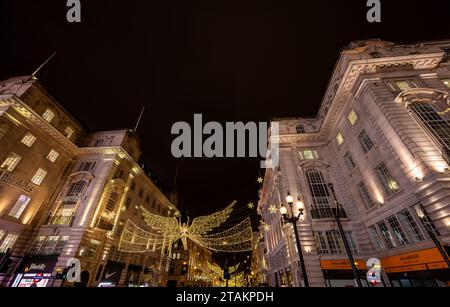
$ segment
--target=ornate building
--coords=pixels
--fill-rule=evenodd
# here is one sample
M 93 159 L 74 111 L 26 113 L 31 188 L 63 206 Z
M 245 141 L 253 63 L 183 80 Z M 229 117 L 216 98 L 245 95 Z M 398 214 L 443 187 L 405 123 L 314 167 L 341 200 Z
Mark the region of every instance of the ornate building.
M 137 162 L 141 153 L 138 136 L 131 129 L 89 133 L 32 77 L 11 78 L 0 83 L 0 249 L 2 263 L 0 282 L 3 286 L 27 286 L 37 274 L 41 279 L 38 286 L 58 285 L 62 282 L 61 273 L 70 258 L 78 258 L 81 263 L 81 284 L 92 286 L 110 286 L 146 283 L 155 285 L 165 283 L 161 278 L 168 269 L 167 257 L 156 251 L 145 255 L 123 253 L 117 249 L 119 238 L 127 219 L 143 228 L 149 227 L 143 222 L 140 206 L 162 215 L 175 214 L 176 208 L 154 183 L 147 173 Z
M 263 233 L 269 267 L 268 280 L 272 286 L 301 286 L 303 281 L 292 226 L 283 223 L 278 209 L 288 193 L 305 204 L 304 214 L 298 226 L 310 286 L 354 286 L 355 282 L 340 233 L 333 213 L 336 205 L 328 184 L 334 184 L 337 200 L 342 206 L 340 216 L 361 280 L 366 285 L 366 261 L 373 257 L 381 260 L 383 286 L 448 286 L 450 275 L 443 257 L 433 242 L 433 236 L 444 246 L 450 243 L 450 135 L 449 114 L 450 70 L 450 41 L 431 42 L 409 45 L 399 45 L 377 40 L 354 42 L 341 53 L 320 108 L 317 118 L 298 118 L 274 119 L 280 126 L 280 133 L 270 139 L 280 143 L 280 164 L 277 169 L 267 170 L 258 208 L 265 224 Z

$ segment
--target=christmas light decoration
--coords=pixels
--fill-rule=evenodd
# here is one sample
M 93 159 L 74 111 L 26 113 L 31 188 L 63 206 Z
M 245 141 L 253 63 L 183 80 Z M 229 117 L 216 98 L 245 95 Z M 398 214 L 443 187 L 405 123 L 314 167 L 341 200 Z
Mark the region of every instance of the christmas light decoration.
M 250 201 L 247 205 L 249 209 L 253 209 L 254 208 L 254 204 L 251 202 Z
M 145 230 L 128 220 L 121 235 L 118 250 L 125 252 L 134 252 L 141 253 L 150 251 L 163 250 L 165 246 L 169 246 L 180 238 L 186 250 L 188 238 L 199 245 L 214 251 L 221 252 L 242 252 L 252 250 L 253 244 L 253 238 L 250 218 L 247 218 L 236 225 L 224 231 L 216 233 L 210 233 L 216 228 L 223 224 L 229 217 L 236 203 L 234 202 L 223 210 L 207 216 L 203 216 L 195 218 L 190 225 L 187 223 L 182 223 L 175 217 L 165 217 L 154 214 L 141 207 L 144 219 L 151 231 Z
M 270 205 L 268 209 L 271 214 L 275 214 L 278 210 L 276 206 L 274 205 Z

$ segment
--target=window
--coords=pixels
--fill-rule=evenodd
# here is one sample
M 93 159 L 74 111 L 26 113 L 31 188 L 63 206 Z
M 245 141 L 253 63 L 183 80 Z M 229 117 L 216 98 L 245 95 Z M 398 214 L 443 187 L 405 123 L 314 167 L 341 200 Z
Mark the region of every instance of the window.
M 97 162 L 95 161 L 89 161 L 87 162 L 83 162 L 81 163 L 78 171 L 84 171 L 93 173 L 95 171 Z
M 412 88 L 408 82 L 406 81 L 398 81 L 394 83 L 399 90 L 403 91 L 408 90 Z
M 19 219 L 22 214 L 26 208 L 31 199 L 30 197 L 23 195 L 21 195 L 18 199 L 15 204 L 11 210 L 9 214 L 9 216 Z
M 339 254 L 343 253 L 344 249 L 343 241 L 342 240 L 338 231 L 334 230 L 330 230 L 332 231 L 326 231 L 326 235 L 328 243 L 330 253 L 333 254 Z
M 13 172 L 16 167 L 19 163 L 21 161 L 22 157 L 13 152 L 11 152 L 2 164 L 1 167 L 1 168 L 5 169 L 10 172 Z
M 306 173 L 308 183 L 313 202 L 312 216 L 316 218 L 322 218 L 333 217 L 330 204 L 328 187 L 327 187 L 322 175 L 322 173 L 318 170 L 308 170 Z
M 406 232 L 407 236 L 410 238 L 411 242 L 415 242 L 413 243 L 419 242 L 424 240 L 424 238 L 417 225 L 408 209 L 405 209 L 398 214 L 398 217 L 403 228 Z
M 302 125 L 298 125 L 297 124 L 296 129 L 297 134 L 304 134 L 305 132 L 305 127 Z
M 379 236 L 375 226 L 373 225 L 368 227 L 369 236 L 376 250 L 380 251 L 383 249 L 383 245 L 382 244 Z
M 54 247 L 53 254 L 56 255 L 60 255 L 62 252 L 69 238 L 69 236 L 61 236 L 56 244 L 55 249 Z
M 40 250 L 39 254 L 46 255 L 52 255 L 59 239 L 59 236 L 48 236 L 44 242 Z
M 350 231 L 344 231 L 346 239 L 352 252 L 352 253 L 357 254 L 358 252 L 358 248 L 353 236 L 352 232 Z
M 140 189 L 138 193 L 138 195 L 141 199 L 143 196 L 143 189 Z
M 38 236 L 34 241 L 31 247 L 29 252 L 31 255 L 35 255 L 39 254 L 40 251 L 42 247 L 46 237 L 44 236 Z
M 400 244 L 401 245 L 405 245 L 409 244 L 409 242 L 398 221 L 396 217 L 394 216 L 390 216 L 387 220 L 397 239 L 397 240 Z
M 47 174 L 47 171 L 41 168 L 39 168 L 36 172 L 31 180 L 31 182 L 37 185 L 41 185 L 43 181 Z
M 395 193 L 399 190 L 399 187 L 397 183 L 393 178 L 383 162 L 382 162 L 375 168 L 377 175 L 383 186 L 385 190 L 388 195 L 391 195 Z
M 50 123 L 54 117 L 56 115 L 49 109 L 47 109 L 43 114 L 42 116 L 46 121 Z
M 51 149 L 47 156 L 47 159 L 54 163 L 57 159 L 59 157 L 59 153 L 53 149 Z
M 81 181 L 76 181 L 71 183 L 66 193 L 66 197 L 73 198 L 80 198 L 87 184 L 87 182 L 83 180 L 79 180 Z
M 119 197 L 119 195 L 116 191 L 112 191 L 106 205 L 105 210 L 109 212 L 112 212 L 114 209 L 117 201 Z
M 314 150 L 304 150 L 300 152 L 300 156 L 302 160 L 313 160 L 318 159 L 318 156 L 316 151 Z
M 348 114 L 348 117 L 347 117 L 349 121 L 352 126 L 357 122 L 358 118 L 358 117 L 355 111 L 354 110 L 350 110 L 352 111 Z
M 421 203 L 414 205 L 413 208 L 416 214 L 422 225 L 425 229 L 427 232 L 431 232 L 434 236 L 440 236 L 440 234 L 427 212 L 422 205 Z
M 328 250 L 325 238 L 323 237 L 323 233 L 321 232 L 314 232 L 315 239 L 317 244 L 318 252 L 320 254 L 328 254 Z
M 97 254 L 100 244 L 100 242 L 96 240 L 91 239 L 90 243 L 86 251 L 85 257 L 88 258 L 95 258 Z
M 125 208 L 127 211 L 130 207 L 131 203 L 131 198 L 127 197 L 126 201 L 125 202 Z
M 367 209 L 369 209 L 373 207 L 373 202 L 367 189 L 364 183 L 362 181 L 357 185 L 360 196 L 362 199 Z
M 5 233 L 5 231 L 1 229 L 0 230 L 0 241 L 1 241 Z
M 442 80 L 443 84 L 449 88 L 450 88 L 450 79 L 446 79 Z
M 430 104 L 426 103 L 418 102 L 414 102 L 416 103 L 409 104 L 408 108 L 412 111 L 412 113 L 416 119 L 423 125 L 425 129 L 431 136 L 438 145 L 447 149 L 450 149 L 450 123 L 446 119 L 442 118 L 439 114 Z
M 64 131 L 64 135 L 69 139 L 70 139 L 74 132 L 74 130 L 70 127 L 66 127 Z
M 370 151 L 370 150 L 373 146 L 373 144 L 369 136 L 364 129 L 359 135 L 358 138 L 362 148 L 365 154 L 366 153 Z
M 130 189 L 133 191 L 135 191 L 136 185 L 135 181 L 134 180 L 131 182 Z
M 6 253 L 8 250 L 9 249 L 11 250 L 16 242 L 19 236 L 14 234 L 7 234 L 0 246 L 0 253 Z
M 21 142 L 27 146 L 30 147 L 34 144 L 37 139 L 35 136 L 28 132 L 22 139 Z
M 351 155 L 350 152 L 348 152 L 344 155 L 344 159 L 346 164 L 349 171 L 353 170 L 356 166 L 356 165 L 353 160 Z
M 340 132 L 336 135 L 336 139 L 338 146 L 342 145 L 343 141 L 344 143 L 344 138 L 341 132 Z
M 384 221 L 382 221 L 378 223 L 378 226 L 380 230 L 387 247 L 387 248 L 391 249 L 395 247 L 396 247 L 396 245 L 393 239 L 393 237 L 390 231 L 387 227 Z

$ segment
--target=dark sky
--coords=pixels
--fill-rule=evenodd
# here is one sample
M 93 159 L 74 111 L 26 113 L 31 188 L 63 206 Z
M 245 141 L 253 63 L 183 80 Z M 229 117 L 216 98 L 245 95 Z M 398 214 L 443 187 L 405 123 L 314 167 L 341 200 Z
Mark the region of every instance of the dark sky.
M 259 159 L 173 159 L 169 148 L 174 137 L 170 134 L 171 125 L 178 120 L 193 122 L 193 113 L 203 113 L 205 121 L 266 121 L 273 117 L 310 116 L 315 115 L 341 49 L 352 41 L 370 38 L 376 38 L 403 43 L 444 38 L 450 38 L 450 0 L 409 1 L 403 0 L 382 0 L 382 24 L 369 24 L 366 20 L 366 0 L 350 1 L 287 1 L 216 0 L 198 1 L 144 0 L 138 1 L 82 0 L 82 24 L 70 24 L 66 22 L 66 0 L 48 1 L 0 0 L 0 78 L 4 79 L 16 75 L 29 74 L 56 50 L 57 55 L 40 74 L 39 78 L 67 109 L 91 130 L 105 130 L 119 128 L 132 128 L 143 104 L 148 107 L 138 132 L 142 140 L 143 157 L 164 183 L 170 185 L 178 166 L 178 189 L 183 209 L 188 209 L 193 215 L 207 213 L 223 207 L 236 198 L 244 204 L 250 201 L 256 202 L 258 186 L 255 182 L 260 173 Z

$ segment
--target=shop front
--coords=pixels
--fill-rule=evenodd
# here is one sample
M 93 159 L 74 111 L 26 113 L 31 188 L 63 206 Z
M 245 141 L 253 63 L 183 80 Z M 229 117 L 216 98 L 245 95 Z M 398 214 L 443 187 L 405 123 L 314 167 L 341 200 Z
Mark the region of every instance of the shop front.
M 450 286 L 450 271 L 442 256 L 439 252 L 437 248 L 432 248 L 384 258 L 381 259 L 381 263 L 393 287 L 446 287 Z
M 57 262 L 57 258 L 51 259 L 25 258 L 20 266 L 16 272 L 16 276 L 12 285 L 12 287 L 43 287 L 52 286 L 54 279 L 53 272 L 55 268 Z
M 327 287 L 355 287 L 357 286 L 350 263 L 349 259 L 339 259 L 337 260 L 321 260 L 321 266 L 326 284 Z M 369 286 L 367 281 L 366 274 L 367 273 L 366 262 L 363 260 L 359 259 L 355 261 L 359 277 L 364 287 L 365 286 Z
M 98 285 L 100 287 L 117 287 L 119 284 L 120 279 L 123 268 L 124 270 L 125 264 L 116 262 L 112 262 L 108 261 L 106 265 L 102 275 L 102 277 Z

